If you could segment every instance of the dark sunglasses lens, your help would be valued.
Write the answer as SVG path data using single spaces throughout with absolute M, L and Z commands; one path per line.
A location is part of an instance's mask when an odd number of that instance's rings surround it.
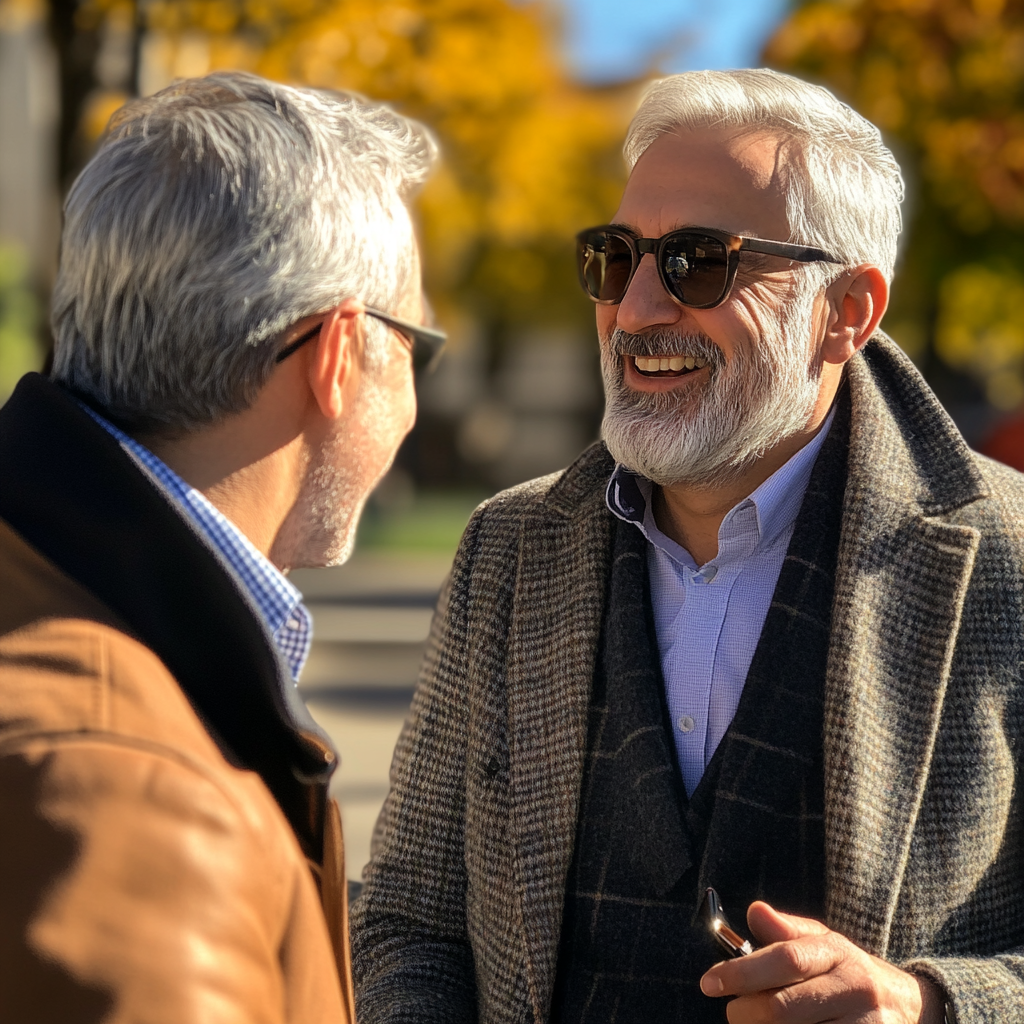
M 633 258 L 629 244 L 623 237 L 604 231 L 588 231 L 578 237 L 577 244 L 578 271 L 581 284 L 591 298 L 601 302 L 617 303 L 622 299 L 629 284 L 633 268 Z
M 666 285 L 671 293 L 684 304 L 697 307 L 714 305 L 721 299 L 727 287 L 729 267 L 728 253 L 725 244 L 714 237 L 687 232 L 673 235 L 665 243 L 662 254 L 662 269 Z

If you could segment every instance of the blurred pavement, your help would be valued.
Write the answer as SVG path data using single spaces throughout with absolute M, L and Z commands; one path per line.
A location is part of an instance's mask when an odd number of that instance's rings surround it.
M 357 881 L 368 858 L 373 827 L 387 791 L 391 756 L 410 702 L 437 595 L 451 565 L 451 554 L 357 552 L 345 566 L 328 569 L 294 571 L 289 578 L 303 593 L 314 620 L 314 644 L 299 687 L 313 717 L 326 729 L 341 754 L 341 765 L 333 778 L 332 792 L 341 806 L 346 846 L 347 877 Z

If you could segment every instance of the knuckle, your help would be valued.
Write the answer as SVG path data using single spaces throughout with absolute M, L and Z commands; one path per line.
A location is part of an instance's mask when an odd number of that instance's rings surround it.
M 810 967 L 810 953 L 804 945 L 796 942 L 787 942 L 782 950 L 783 958 L 786 968 L 794 974 L 800 976 L 804 976 Z

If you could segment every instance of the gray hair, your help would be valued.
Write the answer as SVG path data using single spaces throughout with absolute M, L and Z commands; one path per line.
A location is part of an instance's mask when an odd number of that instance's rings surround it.
M 114 116 L 99 149 L 73 184 L 66 201 L 61 260 L 50 312 L 55 343 L 53 378 L 99 402 L 115 419 L 147 429 L 190 430 L 249 407 L 275 366 L 275 337 L 298 319 L 330 309 L 349 296 L 390 311 L 414 285 L 417 263 L 415 239 L 406 203 L 428 175 L 438 150 L 426 128 L 360 96 L 287 87 L 245 73 L 233 72 L 180 81 L 150 97 L 130 103 Z M 367 352 L 372 362 L 387 329 L 367 323 Z
M 676 129 L 736 128 L 753 131 L 764 130 L 777 134 L 784 142 L 784 158 L 780 171 L 787 198 L 790 241 L 819 247 L 839 257 L 847 267 L 869 262 L 879 268 L 890 281 L 894 271 L 904 189 L 900 168 L 875 126 L 823 88 L 768 69 L 685 72 L 654 82 L 647 90 L 629 128 L 623 152 L 630 170 L 655 139 Z M 829 269 L 822 275 L 823 281 L 842 272 Z

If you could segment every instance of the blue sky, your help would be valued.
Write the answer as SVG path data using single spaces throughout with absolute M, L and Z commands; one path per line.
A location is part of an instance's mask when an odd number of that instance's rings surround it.
M 656 54 L 661 70 L 669 72 L 701 68 L 722 68 L 760 65 L 758 51 L 790 6 L 786 0 L 559 0 L 564 9 L 567 55 L 571 66 L 582 79 L 596 82 L 620 80 L 643 72 Z

